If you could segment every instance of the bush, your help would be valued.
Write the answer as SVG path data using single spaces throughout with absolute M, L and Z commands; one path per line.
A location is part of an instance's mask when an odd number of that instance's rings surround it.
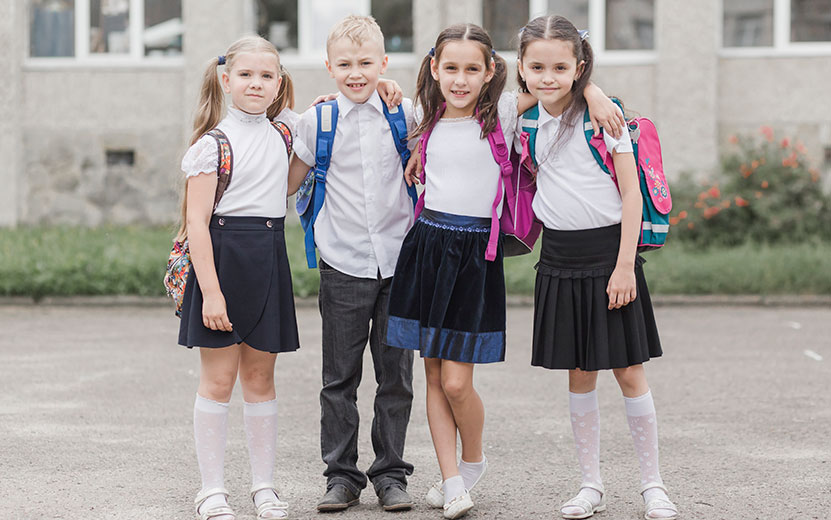
M 771 128 L 765 126 L 760 129 L 760 136 L 730 136 L 732 151 L 723 157 L 720 172 L 715 180 L 707 180 L 698 185 L 688 178 L 676 183 L 672 190 L 674 206 L 670 221 L 674 238 L 700 245 L 737 245 L 750 241 L 765 243 L 784 243 L 815 242 L 831 238 L 831 199 L 823 191 L 819 182 L 819 171 L 809 166 L 801 143 L 793 144 L 789 137 L 777 138 Z

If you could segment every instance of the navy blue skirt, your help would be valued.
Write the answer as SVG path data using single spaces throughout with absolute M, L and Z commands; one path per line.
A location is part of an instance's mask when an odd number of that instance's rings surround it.
M 531 365 L 553 369 L 580 369 L 590 371 L 632 366 L 662 355 L 662 351 L 649 294 L 642 267 L 643 259 L 637 255 L 635 266 L 636 300 L 619 309 L 609 310 L 606 288 L 616 264 L 620 240 L 620 224 L 601 228 L 575 231 L 562 231 L 544 228 L 540 260 L 538 264 L 535 288 L 533 345 Z
M 500 240 L 495 261 L 485 261 L 491 219 L 456 215 L 424 209 L 416 223 L 404 239 L 391 287 L 386 345 L 401 348 L 419 350 L 421 357 L 437 358 L 469 363 L 490 363 L 504 360 L 506 316 L 502 244 Z
M 204 326 L 202 318 L 202 294 L 193 266 L 189 273 L 183 300 L 178 344 L 189 347 L 220 348 L 243 342 L 258 350 L 273 353 L 293 351 L 299 348 L 299 344 L 291 277 L 285 244 L 283 218 L 213 216 L 209 227 L 215 264 L 221 290 L 226 302 L 227 313 L 234 330 L 230 332 L 212 330 Z

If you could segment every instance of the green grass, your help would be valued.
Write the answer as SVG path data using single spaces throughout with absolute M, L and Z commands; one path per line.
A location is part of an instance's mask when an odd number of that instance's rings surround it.
M 0 230 L 0 295 L 32 297 L 82 295 L 130 295 L 159 296 L 164 294 L 162 280 L 173 233 L 171 228 L 116 227 L 92 229 L 61 227 L 57 228 L 22 228 L 14 230 Z M 749 244 L 732 248 L 698 250 L 682 243 L 672 243 L 660 251 L 644 254 L 647 261 L 645 268 L 651 293 L 659 294 L 831 294 L 831 271 L 828 267 L 831 256 L 831 243 L 788 245 L 769 245 Z M 298 225 L 289 225 L 286 230 L 288 248 L 296 296 L 303 297 L 316 294 L 318 286 L 318 271 L 306 269 L 302 232 Z M 535 272 L 533 267 L 538 257 L 537 251 L 528 255 L 506 259 L 505 268 L 508 293 L 528 295 L 533 293 Z

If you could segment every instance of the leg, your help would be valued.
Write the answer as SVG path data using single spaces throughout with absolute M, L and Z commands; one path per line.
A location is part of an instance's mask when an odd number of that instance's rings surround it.
M 375 304 L 370 337 L 370 348 L 373 360 L 375 378 L 377 385 L 374 404 L 374 415 L 371 433 L 372 443 L 376 456 L 375 460 L 367 473 L 377 492 L 387 485 L 397 485 L 406 489 L 408 475 L 412 474 L 413 466 L 403 460 L 404 449 L 413 396 L 412 383 L 413 351 L 388 346 L 383 343 L 386 335 L 387 314 L 391 279 L 378 280 L 379 290 Z
M 627 417 L 635 449 L 640 463 L 642 494 L 647 506 L 647 517 L 658 519 L 676 518 L 678 509 L 669 500 L 659 470 L 657 418 L 651 392 L 647 383 L 644 369 L 641 364 L 613 371 L 623 392 Z
M 582 475 L 582 481 L 579 494 L 561 506 L 561 513 L 566 518 L 580 518 L 605 509 L 604 492 L 599 465 L 599 409 L 596 390 L 597 372 L 589 372 L 578 370 L 571 370 L 569 377 L 569 403 L 572 427 L 578 459 Z
M 252 497 L 260 519 L 286 518 L 287 504 L 279 500 L 274 489 L 273 474 L 277 440 L 277 404 L 274 383 L 274 367 L 277 355 L 257 350 L 243 343 L 241 349 L 239 373 L 244 397 L 244 420 L 252 478 Z
M 426 409 L 429 427 L 443 480 L 459 475 L 456 459 L 456 447 L 457 427 L 450 404 L 442 387 L 442 359 L 424 358 L 427 393 Z
M 320 394 L 321 410 L 321 449 L 323 461 L 328 465 L 323 475 L 327 477 L 327 489 L 336 484 L 342 484 L 355 496 L 366 486 L 366 476 L 357 468 L 359 415 L 357 404 L 357 389 L 361 381 L 363 355 L 369 335 L 369 324 L 373 314 L 375 299 L 375 281 L 351 277 L 323 264 L 320 275 L 320 289 L 319 302 L 322 321 L 322 370 L 323 386 Z
M 228 506 L 226 496 L 220 493 L 215 494 L 210 491 L 224 489 L 224 460 L 227 432 L 228 405 L 235 381 L 239 363 L 240 346 L 236 345 L 220 349 L 200 348 L 201 367 L 199 387 L 194 408 L 194 436 L 198 463 L 202 479 L 202 487 L 197 499 L 197 511 L 204 513 L 211 510 L 220 511 Z M 234 517 L 229 513 L 216 516 L 216 520 L 230 520 Z
M 444 393 L 453 412 L 453 416 L 457 425 L 462 445 L 462 459 L 470 461 L 482 461 L 482 436 L 484 424 L 484 409 L 482 401 L 473 386 L 473 364 L 442 360 L 441 382 Z

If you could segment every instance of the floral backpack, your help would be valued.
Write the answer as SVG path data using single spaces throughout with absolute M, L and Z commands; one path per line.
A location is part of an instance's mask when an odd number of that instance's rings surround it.
M 175 304 L 175 315 L 181 318 L 183 299 L 188 276 L 191 269 L 191 261 L 188 241 L 186 237 L 183 241 L 174 240 L 172 249 L 170 253 L 163 282 L 167 295 L 172 298 Z M 217 186 L 213 206 L 215 211 L 232 178 L 233 152 L 227 136 L 222 130 L 216 128 L 206 133 L 217 141 L 217 148 L 219 157 L 217 171 Z M 289 158 L 292 152 L 292 135 L 290 130 L 284 123 L 271 121 L 272 126 L 279 132 L 285 143 Z

